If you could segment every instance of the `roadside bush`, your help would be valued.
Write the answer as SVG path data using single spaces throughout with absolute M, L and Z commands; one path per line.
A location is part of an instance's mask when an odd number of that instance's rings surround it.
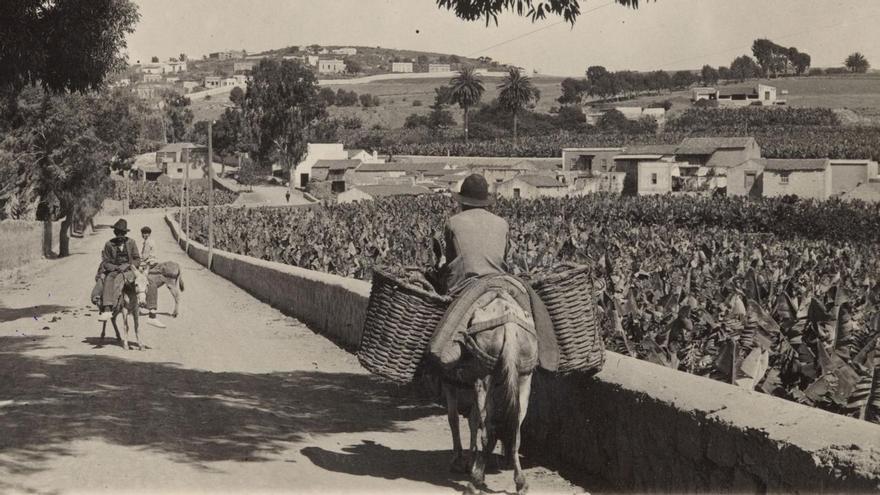
M 422 106 L 422 101 L 420 100 L 413 100 L 412 105 L 414 107 L 418 107 Z
M 357 105 L 358 101 L 358 94 L 353 91 L 346 91 L 341 88 L 337 90 L 335 98 L 336 105 L 342 107 L 349 107 Z
M 369 93 L 365 93 L 360 95 L 360 100 L 361 104 L 364 108 L 375 107 L 380 106 L 381 102 L 379 98 Z
M 809 76 L 821 76 L 825 74 L 825 71 L 821 68 L 811 68 L 808 73 Z

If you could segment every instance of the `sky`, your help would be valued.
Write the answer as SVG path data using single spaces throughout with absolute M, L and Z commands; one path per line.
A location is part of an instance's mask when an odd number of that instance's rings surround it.
M 244 49 L 251 53 L 294 45 L 357 45 L 430 51 L 468 56 L 484 56 L 549 75 L 582 76 L 589 65 L 602 65 L 611 70 L 699 69 L 703 64 L 727 65 L 738 55 L 749 53 L 753 39 L 764 37 L 811 54 L 814 67 L 841 66 L 846 55 L 859 50 L 880 69 L 880 0 L 642 0 L 640 8 L 635 10 L 602 0 L 581 0 L 581 16 L 573 27 L 556 17 L 534 23 L 510 14 L 499 16 L 499 25 L 463 21 L 436 6 L 435 0 L 136 0 L 142 18 L 128 41 L 129 62 L 148 61 L 154 55 L 164 59 L 183 53 L 192 58 L 227 49 Z

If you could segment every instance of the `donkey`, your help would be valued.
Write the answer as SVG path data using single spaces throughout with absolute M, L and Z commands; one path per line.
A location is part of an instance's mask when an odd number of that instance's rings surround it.
M 459 398 L 465 397 L 465 405 L 472 400 L 469 418 L 471 433 L 472 464 L 470 469 L 471 481 L 468 487 L 468 493 L 478 493 L 485 488 L 485 470 L 492 457 L 497 442 L 501 440 L 506 464 L 513 464 L 514 480 L 518 494 L 526 494 L 528 487 L 518 455 L 521 439 L 521 426 L 527 412 L 531 388 L 532 373 L 537 362 L 538 346 L 536 333 L 530 316 L 523 311 L 512 297 L 505 293 L 499 293 L 497 297 L 480 311 L 496 317 L 473 323 L 479 318 L 476 314 L 465 338 L 468 355 L 462 359 L 456 374 L 472 382 L 473 390 L 468 399 L 466 390 L 447 382 L 443 384 L 456 458 L 461 459 L 461 444 L 458 436 L 457 419 Z
M 184 283 L 180 266 L 174 261 L 161 262 L 149 268 L 149 282 L 157 284 L 156 290 L 164 285 L 168 288 L 174 300 L 174 308 L 171 316 L 176 318 L 179 314 L 179 306 L 181 295 L 184 290 Z
M 129 346 L 128 342 L 129 328 L 128 316 L 132 315 L 134 331 L 139 350 L 144 351 L 144 346 L 140 340 L 139 333 L 138 306 L 140 301 L 145 301 L 148 282 L 147 276 L 143 272 L 133 266 L 132 271 L 135 276 L 134 282 L 125 284 L 119 298 L 113 306 L 111 321 L 114 330 L 116 334 L 117 340 L 122 341 L 124 349 L 128 350 Z M 123 319 L 124 334 L 121 338 L 116 319 L 120 313 Z M 103 322 L 100 339 L 103 341 L 105 337 L 107 322 Z

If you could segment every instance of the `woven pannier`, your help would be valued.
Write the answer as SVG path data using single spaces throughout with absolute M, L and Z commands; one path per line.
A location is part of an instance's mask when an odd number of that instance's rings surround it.
M 555 273 L 540 275 L 532 279 L 530 283 L 546 306 L 550 315 L 555 331 L 560 354 L 559 359 L 558 372 L 563 375 L 573 372 L 594 373 L 600 371 L 604 363 L 605 355 L 600 323 L 596 313 L 596 300 L 590 266 L 567 264 L 559 267 Z
M 363 333 L 357 356 L 362 366 L 371 372 L 394 382 L 403 384 L 410 383 L 415 377 L 429 346 L 431 338 L 440 321 L 451 303 L 451 298 L 428 292 L 418 287 L 396 279 L 380 269 L 374 269 L 372 284 Z

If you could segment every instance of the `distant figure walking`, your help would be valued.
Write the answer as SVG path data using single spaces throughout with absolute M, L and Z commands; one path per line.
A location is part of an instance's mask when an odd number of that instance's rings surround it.
M 291 202 L 290 201 L 291 194 L 289 190 L 287 191 L 286 191 L 285 195 L 287 203 Z

